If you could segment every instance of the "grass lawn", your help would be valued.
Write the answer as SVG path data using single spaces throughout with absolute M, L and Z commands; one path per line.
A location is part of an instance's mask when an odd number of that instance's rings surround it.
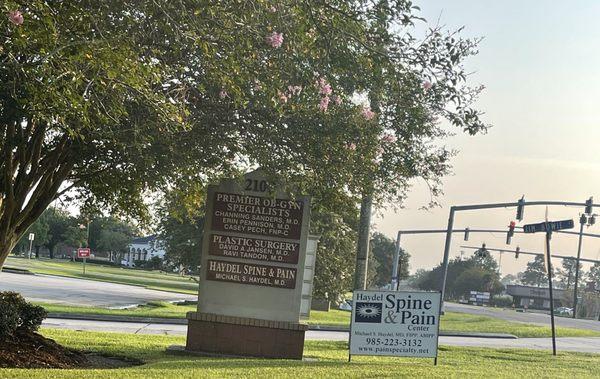
M 58 304 L 40 303 L 35 303 L 43 306 L 49 312 L 94 315 L 109 315 L 122 316 L 145 317 L 170 318 L 185 318 L 186 313 L 190 311 L 196 311 L 197 305 L 178 305 L 165 302 L 153 301 L 146 304 L 134 308 L 122 309 L 112 309 L 78 306 L 67 306 Z
M 162 379 L 171 378 L 239 377 L 250 378 L 291 378 L 370 377 L 374 378 L 387 377 L 502 377 L 510 378 L 521 377 L 537 378 L 544 377 L 597 377 L 600 364 L 600 355 L 562 352 L 556 357 L 552 357 L 548 351 L 449 347 L 440 347 L 438 366 L 433 366 L 431 359 L 388 358 L 372 357 L 354 357 L 351 363 L 347 362 L 347 346 L 345 342 L 306 341 L 305 356 L 312 361 L 272 360 L 260 359 L 207 358 L 191 356 L 172 356 L 165 353 L 166 347 L 172 344 L 184 344 L 184 337 L 135 335 L 127 334 L 82 332 L 50 329 L 42 329 L 43 334 L 62 344 L 73 348 L 117 356 L 125 356 L 145 361 L 145 365 L 123 369 L 95 370 L 0 369 L 0 378 L 158 378 Z
M 29 260 L 21 258 L 9 257 L 4 266 L 28 270 L 34 273 L 69 277 L 141 286 L 151 289 L 190 294 L 197 294 L 198 289 L 198 285 L 191 277 L 182 277 L 176 274 L 169 274 L 156 271 L 149 271 L 129 269 L 114 266 L 86 263 L 86 275 L 82 275 L 82 262 L 73 262 L 65 260 L 33 259 Z
M 445 331 L 455 331 L 470 332 L 475 331 L 489 333 L 506 333 L 515 335 L 522 338 L 531 337 L 551 337 L 551 330 L 550 326 L 540 326 L 540 325 L 506 321 L 497 318 L 461 313 L 448 312 L 442 316 L 440 327 Z M 600 336 L 600 332 L 592 330 L 581 329 L 561 327 L 557 327 L 556 330 L 557 337 L 596 337 Z
M 440 330 L 448 332 L 471 332 L 494 333 L 506 333 L 515 335 L 518 337 L 551 337 L 551 330 L 549 326 L 544 326 L 515 322 L 511 322 L 491 317 L 474 315 L 463 313 L 447 312 L 441 319 Z M 332 310 L 329 312 L 315 311 L 311 311 L 311 318 L 308 323 L 310 324 L 344 326 L 349 326 L 350 312 L 337 310 Z M 562 337 L 585 337 L 600 336 L 600 332 L 589 330 L 570 328 L 557 327 L 557 336 Z

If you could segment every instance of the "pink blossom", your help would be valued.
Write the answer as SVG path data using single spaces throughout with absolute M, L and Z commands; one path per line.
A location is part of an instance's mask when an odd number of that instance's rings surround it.
M 332 89 L 330 84 L 329 84 L 325 78 L 319 78 L 319 79 L 316 84 L 319 90 L 319 94 L 327 96 L 332 93 Z
M 282 33 L 273 32 L 269 34 L 265 37 L 265 42 L 273 48 L 277 48 L 281 47 L 284 38 Z
M 363 117 L 367 120 L 371 120 L 375 117 L 375 113 L 371 110 L 371 108 L 365 105 L 362 110 L 361 113 Z
M 219 93 L 219 97 L 222 99 L 224 99 L 228 97 L 229 96 L 227 92 L 223 89 L 221 89 L 221 91 Z
M 303 88 L 299 85 L 294 85 L 296 86 L 289 85 L 288 88 L 288 93 L 291 95 L 299 95 Z
M 341 97 L 337 95 L 333 95 L 332 98 L 332 99 L 336 105 L 340 105 L 342 102 L 342 101 Z
M 376 151 L 376 153 L 379 157 L 380 156 L 384 153 L 384 149 L 382 147 L 378 147 Z
M 270 8 L 269 6 L 269 12 L 273 13 L 277 12 L 277 8 L 275 6 L 271 6 Z
M 426 80 L 426 81 L 423 82 L 422 85 L 425 91 L 427 91 L 432 88 L 432 84 L 431 82 Z
M 380 139 L 384 142 L 388 143 L 392 143 L 396 142 L 397 139 L 396 136 L 395 136 L 391 134 L 386 134 Z
M 320 94 L 325 95 L 329 95 L 332 93 L 332 89 L 330 84 L 326 83 L 328 84 L 323 85 L 320 89 Z
M 352 151 L 356 150 L 356 146 L 357 147 L 355 143 L 348 143 L 346 146 L 346 147 L 348 150 L 352 150 Z
M 278 91 L 278 96 L 281 103 L 287 103 L 288 99 L 288 96 L 284 93 L 280 91 Z
M 326 96 L 322 98 L 319 104 L 319 108 L 322 112 L 326 112 L 328 108 L 330 99 L 328 96 Z
M 13 10 L 15 11 L 10 11 L 8 15 L 8 18 L 10 22 L 16 25 L 20 25 L 24 22 L 24 18 L 22 14 L 19 10 Z

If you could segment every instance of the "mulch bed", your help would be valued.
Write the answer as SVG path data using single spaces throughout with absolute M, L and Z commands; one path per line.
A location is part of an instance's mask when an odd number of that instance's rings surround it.
M 142 364 L 140 362 L 113 357 L 108 357 L 92 354 L 88 354 L 64 347 L 60 345 L 53 340 L 46 338 L 36 333 L 18 331 L 14 337 L 8 340 L 0 341 L 0 368 L 114 368 L 125 367 Z

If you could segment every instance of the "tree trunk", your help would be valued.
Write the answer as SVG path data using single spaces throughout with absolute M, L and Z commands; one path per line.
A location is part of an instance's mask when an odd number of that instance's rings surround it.
M 54 248 L 56 247 L 52 246 L 48 249 L 49 253 L 49 257 L 50 259 L 54 259 Z
M 367 282 L 368 260 L 368 256 L 370 236 L 371 213 L 372 207 L 372 195 L 366 195 L 362 197 L 361 205 L 359 227 L 358 236 L 357 251 L 355 271 L 354 290 L 362 290 L 366 289 Z
M 0 272 L 2 268 L 6 259 L 18 241 L 18 238 L 14 238 L 8 237 L 7 238 L 0 240 Z

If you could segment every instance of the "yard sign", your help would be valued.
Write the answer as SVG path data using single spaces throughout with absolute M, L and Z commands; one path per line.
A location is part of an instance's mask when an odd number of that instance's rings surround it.
M 437 358 L 440 314 L 440 292 L 369 291 L 355 291 L 353 297 L 350 337 L 350 344 L 349 359 L 353 355 L 366 355 L 412 357 Z

